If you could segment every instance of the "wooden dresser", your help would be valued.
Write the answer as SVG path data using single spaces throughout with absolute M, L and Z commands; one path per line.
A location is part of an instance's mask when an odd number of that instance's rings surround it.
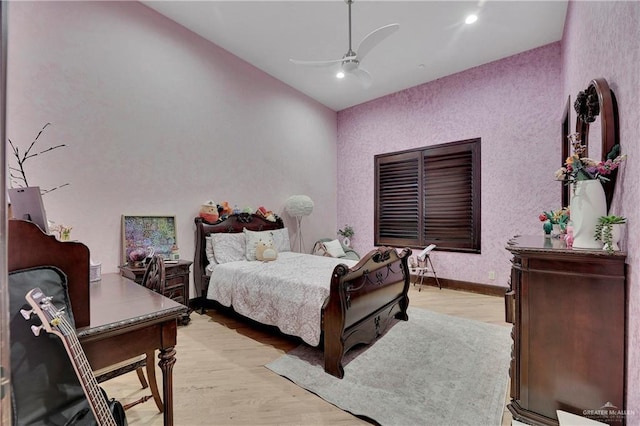
M 563 240 L 541 236 L 517 237 L 508 243 L 507 249 L 513 254 L 510 290 L 506 296 L 506 321 L 514 324 L 512 333 L 513 343 L 510 371 L 511 383 L 511 401 L 508 407 L 515 419 L 536 425 L 558 425 L 556 410 L 562 410 L 614 425 L 625 425 L 626 293 L 625 252 L 617 252 L 611 255 L 599 250 L 567 249 Z
M 163 295 L 188 307 L 189 299 L 189 281 L 191 261 L 184 260 L 180 260 L 175 263 L 171 263 L 165 262 L 165 269 L 166 275 L 165 290 Z M 127 265 L 122 265 L 120 269 L 122 275 L 140 284 L 142 281 L 145 271 L 145 267 L 135 267 Z M 191 309 L 181 317 L 181 324 L 185 325 L 190 322 L 190 315 Z

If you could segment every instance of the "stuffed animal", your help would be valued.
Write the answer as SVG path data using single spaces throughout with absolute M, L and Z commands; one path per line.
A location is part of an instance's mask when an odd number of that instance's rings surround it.
M 232 214 L 233 210 L 227 201 L 223 201 L 219 207 L 219 212 L 221 217 L 226 217 Z
M 214 201 L 210 200 L 203 204 L 202 204 L 199 212 L 199 216 L 203 218 L 206 221 L 210 223 L 215 223 L 219 219 L 218 208 L 217 204 Z
M 263 217 L 267 220 L 272 222 L 276 222 L 276 218 L 275 214 L 271 211 L 266 210 L 266 208 L 262 206 L 260 206 L 255 213 Z
M 256 260 L 266 262 L 276 260 L 278 254 L 274 246 L 272 241 L 264 242 L 261 239 L 256 246 Z

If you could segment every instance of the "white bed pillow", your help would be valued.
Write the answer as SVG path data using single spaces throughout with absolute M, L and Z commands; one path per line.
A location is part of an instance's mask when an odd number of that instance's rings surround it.
M 326 249 L 327 253 L 331 255 L 332 257 L 336 257 L 337 258 L 346 256 L 346 254 L 340 242 L 336 239 L 331 241 L 325 242 L 323 243 Z
M 279 253 L 291 251 L 291 247 L 289 235 L 289 232 L 287 228 L 283 228 L 270 231 L 262 231 L 265 232 L 271 232 L 275 248 Z
M 210 235 L 206 237 L 205 238 L 206 243 L 205 250 L 207 259 L 209 264 L 216 263 L 215 257 L 214 256 L 213 243 L 211 235 Z
M 215 260 L 221 264 L 236 261 L 244 260 L 245 256 L 245 237 L 243 233 L 216 233 L 211 235 Z
M 245 256 L 247 260 L 251 261 L 256 260 L 256 248 L 257 244 L 261 241 L 268 245 L 271 244 L 277 249 L 274 243 L 272 231 L 252 231 L 245 228 L 244 227 L 243 231 L 245 238 Z
M 213 269 L 213 266 L 218 263 L 217 262 L 214 255 L 213 244 L 213 243 L 211 235 L 205 237 L 205 251 L 208 263 L 207 264 L 205 270 L 210 273 Z

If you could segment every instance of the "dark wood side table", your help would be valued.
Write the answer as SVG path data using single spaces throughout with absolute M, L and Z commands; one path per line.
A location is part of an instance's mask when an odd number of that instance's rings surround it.
M 508 407 L 515 419 L 536 425 L 558 425 L 556 410 L 563 410 L 611 425 L 621 426 L 625 424 L 626 311 L 627 302 L 625 252 L 617 252 L 610 255 L 604 250 L 567 249 L 564 241 L 539 235 L 530 237 L 522 236 L 510 241 L 507 248 L 513 255 L 510 289 L 506 296 L 506 320 L 514 324 L 512 333 L 513 341 L 510 371 L 511 379 L 511 401 Z
M 166 278 L 164 296 L 169 298 L 188 307 L 189 299 L 189 281 L 191 261 L 185 260 L 178 260 L 177 263 L 169 263 L 169 261 L 165 261 Z M 145 267 L 135 267 L 128 265 L 120 266 L 121 275 L 134 281 L 139 284 L 141 284 L 145 271 Z M 181 325 L 187 325 L 190 321 L 191 308 L 180 318 Z
M 173 405 L 172 376 L 173 366 L 176 362 L 177 320 L 187 309 L 181 304 L 168 299 L 117 274 L 103 274 L 101 280 L 90 285 L 90 298 L 91 310 L 89 326 L 77 328 L 78 337 L 90 364 L 94 371 L 146 353 L 150 350 L 159 349 L 159 364 L 163 378 L 164 426 L 173 426 Z

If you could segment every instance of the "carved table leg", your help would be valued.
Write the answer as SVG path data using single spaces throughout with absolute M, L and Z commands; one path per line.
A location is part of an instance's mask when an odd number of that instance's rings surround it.
M 161 349 L 158 356 L 160 360 L 158 364 L 162 371 L 163 376 L 163 380 L 164 424 L 166 426 L 173 426 L 173 391 L 172 374 L 173 366 L 176 361 L 175 356 L 176 352 L 173 346 L 163 349 Z

